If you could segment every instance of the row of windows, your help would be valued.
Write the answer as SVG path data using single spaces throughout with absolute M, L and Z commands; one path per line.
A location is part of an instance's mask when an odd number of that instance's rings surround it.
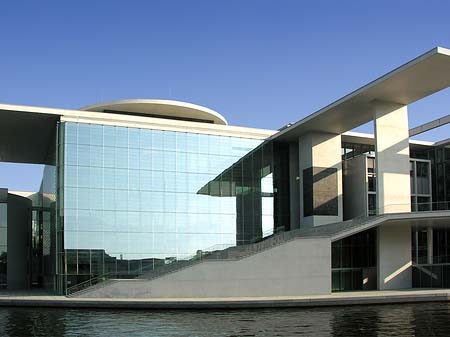
M 64 231 L 119 232 L 150 233 L 193 233 L 206 234 L 229 233 L 235 233 L 238 225 L 236 221 L 236 216 L 230 215 L 214 216 L 213 220 L 205 221 L 206 216 L 201 214 L 196 215 L 176 214 L 151 214 L 145 217 L 133 214 L 118 212 L 109 212 L 99 211 L 98 213 L 104 217 L 89 214 L 79 214 L 83 212 L 78 210 L 78 216 L 66 215 Z M 263 228 L 268 225 L 273 225 L 273 216 L 261 216 L 254 218 L 248 217 L 242 220 L 248 222 L 253 221 L 261 224 Z
M 197 233 L 193 234 L 175 233 L 139 233 L 107 232 L 100 233 L 94 232 L 72 232 L 68 231 L 64 233 L 65 237 L 65 249 L 103 249 L 108 255 L 119 257 L 121 254 L 123 259 L 129 259 L 128 254 L 141 254 L 140 258 L 148 258 L 155 257 L 156 255 L 165 257 L 194 254 L 198 250 L 207 249 L 217 244 L 223 244 L 228 243 L 233 245 L 236 241 L 236 235 L 223 233 L 217 234 L 201 234 Z
M 158 191 L 187 192 L 196 193 L 205 185 L 216 178 L 216 175 L 191 173 L 180 173 L 168 171 L 149 171 L 137 170 L 107 169 L 83 167 L 67 166 L 65 173 L 65 186 L 69 187 L 92 188 L 141 190 L 144 191 L 149 190 Z
M 65 143 L 70 144 L 86 145 L 119 148 L 156 149 L 170 151 L 217 154 L 232 154 L 240 156 L 247 152 L 262 142 L 260 140 L 225 136 L 221 136 L 157 130 L 132 128 L 110 126 L 70 123 L 66 123 L 65 134 Z
M 65 230 L 95 230 L 132 231 L 165 231 L 170 232 L 181 231 L 205 233 L 224 232 L 222 231 L 234 232 L 236 227 L 236 215 L 216 215 L 211 219 L 208 214 L 176 213 L 127 212 L 101 210 L 97 211 L 71 210 L 66 208 L 65 213 Z
M 255 193 L 244 194 L 237 202 L 236 197 L 212 197 L 208 195 L 193 194 L 187 193 L 177 193 L 150 191 L 133 191 L 111 190 L 80 188 L 71 188 L 67 187 L 65 190 L 65 197 L 64 208 L 69 209 L 100 210 L 140 211 L 188 213 L 219 214 L 235 214 L 240 202 L 242 206 L 246 205 L 247 209 L 240 209 L 242 216 L 247 211 L 255 209 L 262 214 L 273 214 L 273 197 L 265 197 L 262 198 Z M 248 202 L 252 205 L 250 210 Z
M 124 276 L 129 275 L 139 275 L 159 267 L 166 266 L 176 260 L 185 260 L 193 257 L 189 255 L 178 254 L 177 256 L 167 257 L 163 255 L 156 254 L 152 254 L 152 257 L 148 258 L 148 254 L 119 254 L 116 256 L 111 256 L 102 251 L 96 250 L 69 250 L 64 253 L 60 253 L 60 258 L 66 261 L 64 273 L 68 275 L 67 279 L 70 286 L 71 285 L 83 280 L 83 277 L 72 277 L 69 275 L 87 275 L 86 281 L 93 275 L 111 274 Z
M 251 191 L 253 193 L 273 193 L 272 179 L 262 179 L 258 184 L 250 178 L 244 177 L 237 182 L 222 176 L 222 180 L 216 179 L 215 176 L 200 174 L 181 174 L 170 172 L 145 172 L 139 171 L 129 172 L 121 172 L 117 175 L 101 175 L 101 170 L 79 171 L 79 174 L 72 174 L 72 169 L 67 169 L 68 173 L 65 178 L 65 185 L 68 189 L 73 188 L 83 189 L 88 188 L 94 191 L 98 189 L 108 191 L 118 190 L 134 192 L 135 191 L 159 191 L 209 195 L 212 196 L 234 196 Z
M 122 149 L 93 146 L 88 146 L 72 144 L 67 144 L 65 150 L 65 163 L 68 165 L 116 168 L 154 170 L 168 170 L 184 172 L 214 172 L 219 173 L 223 170 L 239 160 L 241 156 L 222 154 L 206 154 L 192 153 L 174 152 L 158 150 L 134 149 Z M 252 149 L 248 148 L 241 153 L 243 155 Z

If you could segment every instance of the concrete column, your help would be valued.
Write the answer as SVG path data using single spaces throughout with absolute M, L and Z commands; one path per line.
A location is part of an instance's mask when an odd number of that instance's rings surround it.
M 343 162 L 343 184 L 345 192 L 343 198 L 344 207 L 343 212 L 344 221 L 350 219 L 363 216 L 368 216 L 368 198 L 367 163 L 367 155 L 362 155 Z
M 8 194 L 7 225 L 8 225 L 7 240 L 8 245 L 7 266 L 7 288 L 10 290 L 25 289 L 29 287 L 30 265 L 30 250 L 28 244 L 31 233 L 31 215 L 32 203 L 30 199 L 12 194 Z
M 411 194 L 410 190 L 409 155 L 409 133 L 407 107 L 402 105 L 385 102 L 375 101 L 374 106 L 375 146 L 376 154 L 377 196 L 377 208 L 379 214 L 402 212 L 411 212 L 410 200 Z
M 431 228 L 427 228 L 427 263 L 429 264 L 433 264 L 433 229 Z
M 341 135 L 328 133 L 312 132 L 299 137 L 299 148 L 300 205 L 300 227 L 307 227 L 339 222 L 343 220 L 342 201 L 342 171 L 341 148 Z
M 387 225 L 378 227 L 378 284 L 379 290 L 385 290 L 404 289 L 412 287 L 412 283 L 411 234 L 411 229 L 410 225 Z

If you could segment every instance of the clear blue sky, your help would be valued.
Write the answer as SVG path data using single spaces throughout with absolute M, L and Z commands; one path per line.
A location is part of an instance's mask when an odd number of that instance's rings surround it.
M 70 108 L 76 108 L 101 101 L 131 98 L 156 98 L 182 100 L 206 106 L 223 114 L 230 124 L 273 129 L 298 120 L 435 46 L 450 47 L 450 1 L 361 1 L 233 0 L 213 1 L 209 0 L 83 1 L 35 1 L 5 0 L 0 2 L 0 102 L 5 103 Z M 450 90 L 446 90 L 410 106 L 410 127 L 450 113 Z M 0 165 L 0 186 L 29 190 L 38 189 L 42 168 Z M 435 140 L 449 137 L 449 127 L 424 135 L 422 139 Z

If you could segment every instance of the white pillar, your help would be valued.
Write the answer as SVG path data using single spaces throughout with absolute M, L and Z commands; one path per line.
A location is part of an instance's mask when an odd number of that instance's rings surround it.
M 383 225 L 378 228 L 378 284 L 379 290 L 407 289 L 412 287 L 412 264 L 411 253 L 412 249 L 411 242 L 411 227 L 408 225 L 399 225 L 395 226 L 389 225 Z
M 411 206 L 409 149 L 409 132 L 407 106 L 387 102 L 375 101 L 374 106 L 375 146 L 376 154 L 377 197 L 377 204 L 378 214 L 402 212 L 411 212 Z
M 308 227 L 343 221 L 342 198 L 342 176 L 341 135 L 321 132 L 312 132 L 299 137 L 299 163 L 300 197 L 300 227 Z

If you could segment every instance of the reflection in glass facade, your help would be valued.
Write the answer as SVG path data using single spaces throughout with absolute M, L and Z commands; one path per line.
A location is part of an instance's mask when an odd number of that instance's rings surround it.
M 60 189 L 58 241 L 59 268 L 58 273 L 69 286 L 98 275 L 111 273 L 121 277 L 140 274 L 160 264 L 169 263 L 174 260 L 191 258 L 200 250 L 245 244 L 272 231 L 280 220 L 274 217 L 274 208 L 277 203 L 273 187 L 280 178 L 273 171 L 273 145 L 263 146 L 247 155 L 252 150 L 261 144 L 261 140 L 180 132 L 73 123 L 63 123 L 60 129 L 59 172 Z

